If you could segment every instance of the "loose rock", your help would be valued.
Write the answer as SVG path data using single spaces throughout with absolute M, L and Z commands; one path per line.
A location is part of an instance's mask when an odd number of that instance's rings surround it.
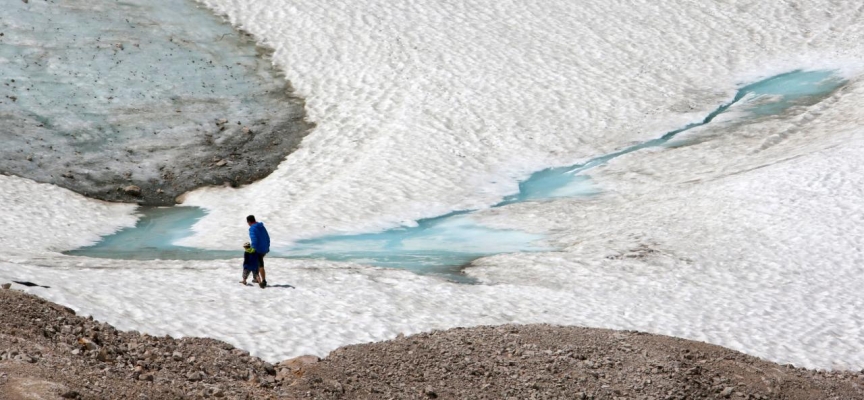
M 124 193 L 131 196 L 135 196 L 137 197 L 141 196 L 142 192 L 140 187 L 135 185 L 130 185 L 123 188 Z
M 539 325 L 462 328 L 418 334 L 387 342 L 347 346 L 335 350 L 322 360 L 315 356 L 302 356 L 272 365 L 224 342 L 203 338 L 176 339 L 116 330 L 109 325 L 76 316 L 73 311 L 19 291 L 0 291 L 0 368 L 0 399 L 7 388 L 25 379 L 50 381 L 56 389 L 42 398 L 131 399 L 219 398 L 257 399 L 261 398 L 294 399 L 412 398 L 481 399 L 712 399 L 721 398 L 806 400 L 813 399 L 864 399 L 864 373 L 847 371 L 814 371 L 772 363 L 717 346 L 663 336 L 635 332 Z

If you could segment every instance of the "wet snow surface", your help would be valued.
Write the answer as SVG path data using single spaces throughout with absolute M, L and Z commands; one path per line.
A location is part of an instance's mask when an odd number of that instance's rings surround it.
M 864 320 L 861 309 L 864 176 L 862 163 L 864 111 L 862 10 L 857 4 L 816 1 L 805 4 L 772 2 L 690 3 L 526 2 L 315 2 L 210 0 L 204 3 L 276 50 L 272 57 L 305 100 L 316 129 L 270 176 L 242 188 L 203 188 L 185 195 L 183 204 L 208 211 L 175 246 L 220 250 L 238 248 L 246 239 L 245 214 L 254 213 L 267 225 L 277 249 L 320 238 L 383 232 L 458 210 L 474 210 L 469 219 L 480 227 L 542 236 L 550 251 L 508 253 L 476 259 L 464 272 L 480 284 L 466 285 L 396 269 L 371 267 L 359 261 L 268 259 L 269 290 L 239 286 L 240 260 L 116 260 L 62 255 L 57 253 L 97 243 L 100 237 L 135 224 L 130 206 L 103 204 L 52 186 L 0 175 L 0 201 L 13 210 L 2 214 L 0 280 L 36 282 L 44 286 L 25 289 L 123 328 L 159 334 L 211 336 L 224 339 L 272 361 L 306 353 L 324 354 L 337 346 L 437 328 L 482 324 L 542 322 L 640 330 L 711 342 L 783 363 L 812 367 L 864 368 Z M 504 204 L 535 171 L 583 164 L 702 120 L 748 84 L 795 70 L 833 71 L 847 83 L 816 101 L 796 103 L 780 113 L 767 107 L 761 116 L 735 106 L 705 125 L 691 128 L 665 144 L 619 155 L 584 172 L 591 176 L 577 185 L 596 194 Z M 775 95 L 741 102 L 783 105 Z
M 24 2 L 8 0 L 0 24 L 0 78 L 0 112 L 4 126 L 0 133 L 0 172 L 55 184 L 95 198 L 172 205 L 176 196 L 202 185 L 243 184 L 268 175 L 297 144 L 307 129 L 301 100 L 291 97 L 287 84 L 266 54 L 248 34 L 241 33 L 196 4 L 187 0 L 143 1 L 105 1 Z M 131 185 L 139 186 L 140 193 L 128 193 L 121 189 Z

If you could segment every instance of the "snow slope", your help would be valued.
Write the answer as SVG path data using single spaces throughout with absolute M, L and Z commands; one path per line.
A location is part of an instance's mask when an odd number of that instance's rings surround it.
M 798 68 L 842 69 L 860 60 L 862 29 L 859 6 L 826 2 L 808 3 L 806 7 L 788 3 L 756 1 L 725 3 L 665 2 L 661 4 L 599 1 L 525 3 L 517 1 L 306 2 L 210 0 L 203 2 L 276 49 L 274 58 L 306 101 L 310 119 L 318 124 L 315 132 L 270 177 L 241 190 L 205 189 L 188 194 L 185 204 L 206 207 L 211 213 L 196 226 L 199 234 L 182 243 L 201 247 L 224 248 L 243 238 L 234 227 L 251 209 L 277 230 L 277 244 L 325 234 L 374 231 L 459 209 L 478 208 L 497 203 L 505 194 L 515 193 L 517 180 L 545 167 L 571 164 L 697 121 L 735 93 L 736 84 Z
M 317 128 L 271 176 L 247 187 L 202 189 L 186 195 L 186 203 L 211 210 L 184 245 L 231 248 L 246 238 L 242 218 L 251 211 L 266 222 L 277 244 L 332 233 L 374 231 L 459 209 L 488 207 L 516 189 L 516 180 L 544 167 L 570 164 L 658 135 L 700 118 L 733 95 L 737 84 L 800 68 L 839 69 L 850 83 L 825 101 L 742 126 L 731 121 L 687 134 L 692 146 L 633 152 L 590 174 L 603 193 L 597 197 L 510 205 L 478 215 L 486 225 L 547 234 L 564 252 L 501 255 L 481 260 L 468 270 L 482 285 L 458 285 L 405 272 L 338 263 L 273 260 L 267 267 L 271 283 L 294 285 L 264 290 L 240 287 L 238 261 L 148 262 L 101 260 L 28 253 L 2 258 L 0 280 L 27 280 L 52 287 L 27 289 L 124 328 L 171 335 L 204 335 L 224 339 L 271 360 L 307 353 L 324 354 L 337 346 L 436 328 L 504 322 L 544 322 L 642 330 L 710 341 L 779 362 L 811 367 L 864 368 L 864 317 L 860 316 L 862 277 L 862 115 L 862 6 L 849 2 L 633 2 L 364 2 L 242 1 L 210 0 L 205 3 L 277 50 L 274 58 L 303 97 Z M 1 178 L 5 198 L 36 199 L 19 209 L 32 215 L 26 224 L 52 233 L 51 250 L 75 247 L 89 238 L 128 223 L 129 210 L 105 206 L 53 188 Z M 0 223 L 5 243 L 13 243 L 20 220 L 4 212 Z M 101 211 L 105 224 L 84 224 Z
M 38 183 L 19 177 L 0 175 L 0 202 L 2 209 L 0 216 L 0 249 L 4 258 L 16 255 L 31 257 L 37 254 L 51 255 L 61 251 L 88 245 L 99 241 L 101 236 L 110 234 L 124 227 L 135 225 L 136 218 L 131 214 L 136 206 L 127 204 L 115 204 L 89 199 L 68 190 L 51 185 Z

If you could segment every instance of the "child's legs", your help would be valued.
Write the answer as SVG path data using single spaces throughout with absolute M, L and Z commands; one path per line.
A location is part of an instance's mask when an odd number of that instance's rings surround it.
M 248 276 L 250 272 L 250 271 L 244 268 L 243 271 L 242 278 L 244 282 L 246 281 Z M 257 277 L 257 274 L 254 275 Z
M 260 279 L 259 273 L 261 270 L 259 267 L 259 271 L 254 271 L 253 274 L 253 278 L 256 283 L 262 282 L 261 281 L 261 277 Z

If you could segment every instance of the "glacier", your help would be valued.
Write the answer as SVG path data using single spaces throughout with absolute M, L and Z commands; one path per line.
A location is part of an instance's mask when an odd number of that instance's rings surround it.
M 292 95 L 290 85 L 272 64 L 268 49 L 258 46 L 250 34 L 239 31 L 193 2 L 184 0 L 155 3 L 146 1 L 65 1 L 60 3 L 4 1 L 4 15 L 0 22 L 0 75 L 5 80 L 0 87 L 0 115 L 5 123 L 0 138 L 5 145 L 0 150 L 0 172 L 51 183 L 95 198 L 149 204 L 174 204 L 177 196 L 197 187 L 208 185 L 240 185 L 265 177 L 296 147 L 312 125 L 306 122 L 302 99 Z M 127 186 L 138 186 L 136 191 L 124 191 Z
M 445 215 L 418 221 L 412 227 L 399 227 L 382 232 L 340 236 L 331 236 L 302 240 L 290 246 L 274 249 L 269 253 L 270 257 L 321 259 L 336 261 L 350 261 L 382 267 L 402 268 L 425 274 L 436 274 L 456 281 L 473 282 L 464 278 L 460 268 L 479 258 L 505 253 L 554 250 L 540 244 L 543 236 L 511 230 L 497 230 L 482 226 L 471 219 L 471 210 L 462 210 Z M 543 170 L 532 174 L 527 180 L 519 183 L 519 193 L 507 196 L 493 208 L 516 203 L 562 197 L 591 196 L 601 193 L 591 186 L 587 171 L 629 153 L 666 145 L 680 134 L 706 125 L 730 110 L 750 121 L 757 117 L 775 116 L 784 113 L 791 107 L 813 105 L 840 88 L 846 82 L 829 71 L 792 71 L 742 87 L 731 100 L 710 113 L 701 121 L 666 133 L 660 137 L 605 155 L 593 158 L 582 164 Z M 197 207 L 178 207 L 174 209 L 152 208 L 143 211 L 143 217 L 134 228 L 128 228 L 105 238 L 95 245 L 64 253 L 71 255 L 127 259 L 220 259 L 236 257 L 236 252 L 225 250 L 202 250 L 173 244 L 191 235 L 191 226 L 207 214 Z
M 819 0 L 808 2 L 630 2 L 402 1 L 335 2 L 206 0 L 202 4 L 273 50 L 272 60 L 305 103 L 314 131 L 266 177 L 249 185 L 204 187 L 182 195 L 178 202 L 207 211 L 175 245 L 208 250 L 231 249 L 246 240 L 243 218 L 252 212 L 267 224 L 276 246 L 286 247 L 303 240 L 387 231 L 458 210 L 476 210 L 470 218 L 485 228 L 539 235 L 556 251 L 512 252 L 476 259 L 463 272 L 478 284 L 467 285 L 356 261 L 271 259 L 267 277 L 278 288 L 263 290 L 238 286 L 239 260 L 118 260 L 62 255 L 136 223 L 135 207 L 92 200 L 51 185 L 0 174 L 2 213 L 0 279 L 32 281 L 52 288 L 21 288 L 123 328 L 176 336 L 198 335 L 220 338 L 272 361 L 306 353 L 323 355 L 340 345 L 391 338 L 401 333 L 483 324 L 542 322 L 637 330 L 711 342 L 778 362 L 810 367 L 852 369 L 864 368 L 861 307 L 864 224 L 861 217 L 864 84 L 861 80 L 864 32 L 857 4 Z M 704 126 L 687 130 L 665 145 L 628 153 L 590 169 L 590 196 L 521 202 L 494 208 L 536 171 L 581 164 L 700 121 L 744 85 L 794 70 L 836 72 L 846 83 L 816 103 L 795 104 L 783 113 L 759 116 L 744 123 L 736 107 Z

